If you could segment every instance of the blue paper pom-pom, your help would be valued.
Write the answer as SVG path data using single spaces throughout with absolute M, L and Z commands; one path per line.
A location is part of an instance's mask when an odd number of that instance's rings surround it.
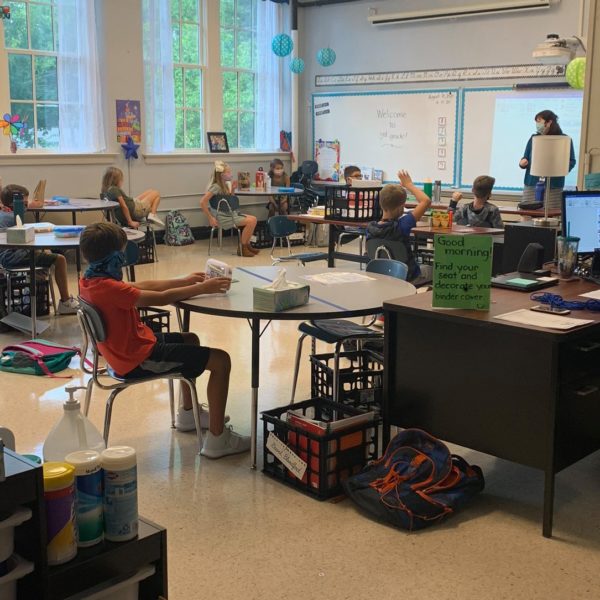
M 293 73 L 297 74 L 301 74 L 304 70 L 305 66 L 304 60 L 300 58 L 296 57 L 290 62 L 290 69 Z
M 336 59 L 336 54 L 334 50 L 330 48 L 321 48 L 317 53 L 317 60 L 320 65 L 324 67 L 328 67 L 334 64 Z
M 290 36 L 286 34 L 278 34 L 273 38 L 272 43 L 272 50 L 276 55 L 280 57 L 284 57 L 288 55 L 292 52 L 294 46 L 292 40 Z

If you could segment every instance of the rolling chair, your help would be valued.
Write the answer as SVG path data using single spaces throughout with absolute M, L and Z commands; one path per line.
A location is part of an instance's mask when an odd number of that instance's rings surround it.
M 238 248 L 238 252 L 240 255 L 242 250 L 241 239 L 241 231 L 233 221 L 232 212 L 239 210 L 240 205 L 238 196 L 229 196 L 228 199 L 218 196 L 212 196 L 209 201 L 210 207 L 218 213 L 219 212 L 232 217 L 232 226 L 229 230 L 235 231 L 238 239 L 237 244 Z M 215 229 L 217 233 L 219 248 L 222 248 L 223 227 L 219 224 L 215 227 L 211 227 L 208 249 L 208 255 L 211 254 L 212 242 Z
M 297 346 L 291 397 L 291 403 L 294 403 L 300 364 L 304 339 L 309 335 L 312 339 L 314 353 L 316 340 L 335 345 L 334 354 L 333 387 L 333 401 L 337 403 L 339 396 L 339 373 L 340 351 L 344 343 L 355 339 L 359 345 L 364 342 L 383 338 L 383 333 L 369 328 L 375 318 L 367 325 L 362 325 L 346 320 L 340 319 L 307 321 L 300 324 L 298 328 L 301 333 Z M 405 280 L 408 272 L 407 265 L 399 261 L 387 259 L 376 259 L 370 261 L 366 268 L 366 272 L 383 274 Z
M 134 385 L 165 379 L 168 380 L 171 417 L 171 427 L 175 428 L 174 383 L 176 379 L 188 386 L 191 393 L 198 445 L 198 452 L 202 447 L 203 438 L 200 423 L 200 408 L 194 381 L 185 377 L 179 373 L 160 374 L 142 378 L 129 378 L 118 375 L 108 366 L 103 368 L 98 365 L 101 354 L 98 349 L 98 343 L 106 340 L 106 328 L 102 317 L 97 308 L 79 297 L 80 308 L 77 314 L 83 337 L 83 342 L 81 356 L 81 371 L 92 376 L 87 383 L 84 410 L 84 415 L 88 415 L 94 385 L 110 393 L 106 403 L 103 434 L 104 442 L 108 445 L 113 405 L 116 398 L 121 392 Z M 91 367 L 86 355 L 90 346 L 92 351 Z M 102 379 L 110 378 L 108 382 Z
M 327 260 L 328 256 L 327 253 L 317 252 L 307 252 L 296 254 L 292 253 L 289 236 L 297 232 L 297 224 L 284 216 L 272 216 L 267 222 L 270 233 L 273 239 L 270 256 L 274 264 L 282 262 L 288 262 L 295 261 L 302 264 L 319 260 Z M 288 252 L 288 256 L 273 256 L 278 240 L 283 250 L 284 239 L 287 244 Z

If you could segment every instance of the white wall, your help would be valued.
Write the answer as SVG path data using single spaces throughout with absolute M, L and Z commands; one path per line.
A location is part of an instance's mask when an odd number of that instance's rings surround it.
M 125 190 L 130 185 L 131 194 L 135 195 L 150 187 L 158 189 L 163 197 L 160 210 L 187 207 L 193 209 L 185 212 L 192 226 L 206 225 L 206 220 L 199 208 L 199 200 L 207 185 L 215 158 L 222 158 L 231 164 L 234 174 L 239 170 L 254 172 L 260 166 L 267 168 L 272 157 L 277 156 L 284 161 L 289 173 L 289 156 L 285 154 L 255 153 L 234 153 L 223 155 L 176 153 L 172 155 L 144 156 L 142 143 L 139 160 L 131 160 L 131 178 L 127 177 L 127 164 L 116 138 L 115 99 L 140 99 L 142 103 L 142 126 L 152 115 L 145 114 L 143 102 L 144 90 L 141 15 L 141 0 L 96 0 L 96 7 L 101 63 L 101 78 L 105 94 L 104 113 L 108 144 L 107 153 L 100 155 L 72 156 L 19 152 L 15 155 L 0 154 L 0 175 L 5 183 L 20 183 L 32 190 L 39 179 L 47 179 L 47 195 L 65 195 L 73 197 L 97 197 L 100 190 L 101 178 L 106 166 L 113 164 L 122 169 L 126 174 Z M 255 214 L 262 219 L 266 218 L 265 200 L 243 198 L 242 204 L 247 206 L 246 211 Z
M 417 23 L 407 25 L 373 26 L 367 20 L 369 8 L 373 7 L 381 14 L 477 3 L 486 4 L 492 0 L 469 1 L 465 0 L 369 0 L 319 7 L 300 9 L 299 29 L 300 41 L 300 56 L 304 58 L 307 67 L 301 76 L 300 126 L 301 161 L 312 157 L 312 129 L 310 100 L 312 92 L 388 89 L 398 90 L 420 86 L 406 84 L 402 85 L 319 88 L 314 87 L 314 76 L 320 74 L 353 73 L 521 64 L 532 63 L 531 52 L 535 45 L 544 39 L 547 33 L 557 33 L 563 36 L 578 34 L 581 0 L 562 0 L 547 10 Z M 333 48 L 338 56 L 333 67 L 323 68 L 316 62 L 316 52 L 326 46 Z M 469 87 L 485 86 L 495 81 L 468 82 Z M 359 126 L 361 115 L 356 115 L 356 122 L 347 126 Z M 448 82 L 448 88 L 463 85 L 459 82 Z M 444 87 L 434 82 L 420 87 Z M 503 80 L 500 85 L 509 85 L 514 82 Z

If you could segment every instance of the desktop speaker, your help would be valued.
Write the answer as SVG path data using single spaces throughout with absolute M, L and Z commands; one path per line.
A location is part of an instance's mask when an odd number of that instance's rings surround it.
M 522 254 L 517 267 L 517 271 L 521 273 L 531 273 L 539 269 L 541 269 L 544 263 L 544 247 L 538 243 L 530 243 L 525 249 Z

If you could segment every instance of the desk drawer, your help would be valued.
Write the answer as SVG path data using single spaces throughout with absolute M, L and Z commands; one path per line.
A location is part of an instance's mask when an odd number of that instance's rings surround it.
M 559 374 L 561 382 L 565 383 L 587 377 L 600 377 L 600 337 L 594 337 L 592 338 L 585 338 L 575 342 L 572 342 L 561 345 L 560 352 L 560 370 Z

